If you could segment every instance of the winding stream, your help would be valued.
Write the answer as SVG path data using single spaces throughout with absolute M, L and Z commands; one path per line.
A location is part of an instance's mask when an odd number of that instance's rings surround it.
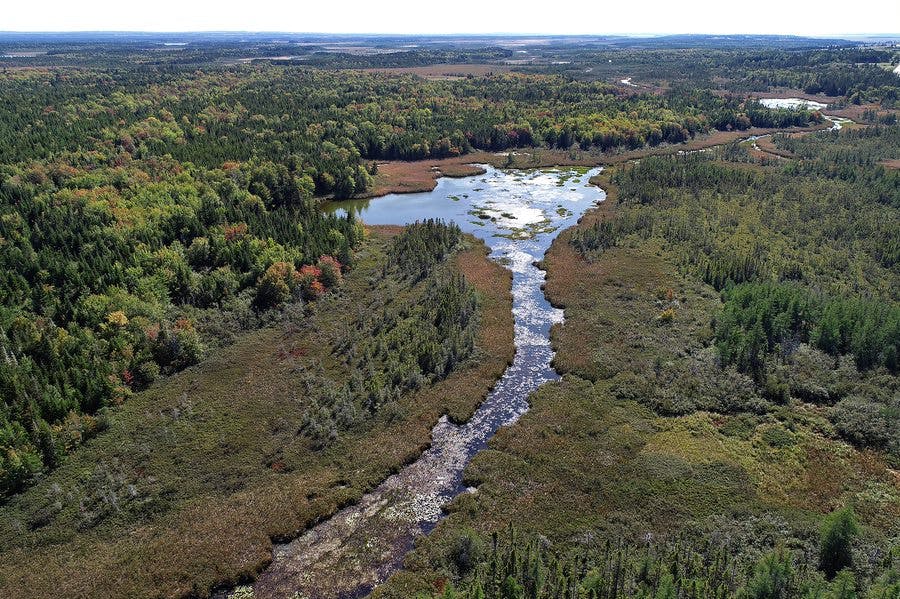
M 485 166 L 485 174 L 461 179 L 441 178 L 433 192 L 387 196 L 369 201 L 353 201 L 334 204 L 331 209 L 354 212 L 369 224 L 406 224 L 429 217 L 455 221 L 464 231 L 482 238 L 491 249 L 491 258 L 509 267 L 513 274 L 512 288 L 516 354 L 513 362 L 469 422 L 459 427 L 442 418 L 432 431 L 432 445 L 419 459 L 385 481 L 356 504 L 346 508 L 289 543 L 276 546 L 272 562 L 252 586 L 239 587 L 223 596 L 269 598 L 303 597 L 308 599 L 363 597 L 399 567 L 416 538 L 430 531 L 442 517 L 442 506 L 451 498 L 468 490 L 462 484 L 462 470 L 500 427 L 514 422 L 528 409 L 527 396 L 544 382 L 559 378 L 549 364 L 553 355 L 549 339 L 550 326 L 563 320 L 563 311 L 550 306 L 541 288 L 545 276 L 533 263 L 540 260 L 559 231 L 573 225 L 587 209 L 606 198 L 604 192 L 587 181 L 601 169 L 584 170 L 562 169 L 508 172 Z
M 388 478 L 357 503 L 342 510 L 289 543 L 276 545 L 272 562 L 253 584 L 217 594 L 219 598 L 287 598 L 298 599 L 353 598 L 365 596 L 397 570 L 417 538 L 432 530 L 443 516 L 442 506 L 458 494 L 473 491 L 462 486 L 462 471 L 501 426 L 512 424 L 528 409 L 527 396 L 545 382 L 559 378 L 550 365 L 553 354 L 549 338 L 551 325 L 563 321 L 563 311 L 550 306 L 542 290 L 544 275 L 536 266 L 560 230 L 573 226 L 587 209 L 605 199 L 605 192 L 587 182 L 602 169 L 555 169 L 504 171 L 484 165 L 485 173 L 470 178 L 440 178 L 434 191 L 414 194 L 391 194 L 380 198 L 332 203 L 328 209 L 340 212 L 352 212 L 368 224 L 406 224 L 433 217 L 455 222 L 465 231 L 483 239 L 491 250 L 490 257 L 508 267 L 513 273 L 512 289 L 516 352 L 514 360 L 469 422 L 456 426 L 443 417 L 432 430 L 432 445 L 419 459 Z M 769 99 L 762 102 L 770 107 L 821 108 L 817 103 L 793 99 Z M 826 116 L 835 131 L 850 120 Z M 744 139 L 755 143 L 759 135 Z
M 848 118 L 823 114 L 823 110 L 827 108 L 827 104 L 799 98 L 764 98 L 759 100 L 760 104 L 768 108 L 778 109 L 779 108 L 785 108 L 793 110 L 817 110 L 822 112 L 822 117 L 831 123 L 830 131 L 837 131 L 841 130 L 843 126 L 855 122 Z M 772 133 L 757 135 L 751 135 L 740 140 L 741 143 L 750 142 L 753 148 L 758 151 L 767 152 L 758 146 L 757 141 L 763 138 L 772 137 Z M 678 151 L 679 155 L 710 151 L 714 148 L 704 148 L 704 149 L 689 151 Z

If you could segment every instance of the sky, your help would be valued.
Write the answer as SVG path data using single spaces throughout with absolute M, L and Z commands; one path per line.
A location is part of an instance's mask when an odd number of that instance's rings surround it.
M 425 0 L 238 0 L 6 0 L 0 11 L 0 31 L 266 31 L 324 33 L 475 34 L 492 33 L 569 34 L 730 33 L 783 34 L 819 36 L 900 32 L 900 0 L 817 1 L 803 0 L 573 0 L 565 2 L 454 0 L 433 3 Z

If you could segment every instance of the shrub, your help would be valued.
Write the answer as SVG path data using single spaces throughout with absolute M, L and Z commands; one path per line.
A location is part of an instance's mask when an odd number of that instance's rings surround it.
M 133 387 L 136 389 L 143 389 L 153 383 L 160 373 L 160 368 L 153 360 L 148 360 L 138 364 L 132 369 L 133 381 Z
M 258 308 L 263 309 L 277 306 L 288 300 L 303 276 L 295 270 L 292 264 L 285 262 L 276 262 L 269 266 L 257 283 L 257 291 L 255 302 Z
M 316 266 L 321 272 L 319 279 L 324 286 L 329 289 L 340 285 L 342 281 L 341 265 L 338 260 L 331 256 L 324 255 L 319 258 Z
M 455 565 L 460 576 L 464 576 L 473 570 L 477 564 L 486 558 L 486 553 L 483 542 L 479 535 L 469 528 L 460 532 L 453 541 L 449 549 L 448 554 L 449 561 Z
M 856 586 L 856 579 L 852 571 L 848 569 L 844 569 L 839 572 L 832 583 L 829 596 L 829 599 L 857 599 Z
M 663 310 L 657 317 L 657 321 L 662 324 L 667 324 L 671 323 L 674 319 L 676 315 L 676 309 L 670 307 Z
M 765 443 L 774 448 L 784 448 L 793 446 L 795 442 L 792 434 L 780 425 L 776 425 L 765 429 L 762 433 L 761 437 Z
M 168 373 L 175 372 L 199 362 L 202 358 L 204 351 L 199 335 L 188 319 L 178 319 L 171 329 L 165 327 L 161 328 L 152 348 L 155 360 L 163 370 Z
M 900 400 L 893 398 L 882 404 L 874 399 L 858 396 L 850 396 L 843 399 L 832 408 L 829 416 L 841 435 L 855 444 L 865 447 L 871 447 L 886 450 L 900 455 Z

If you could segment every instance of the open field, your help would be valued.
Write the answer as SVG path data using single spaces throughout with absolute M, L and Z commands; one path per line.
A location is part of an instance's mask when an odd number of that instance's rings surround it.
M 900 117 L 900 109 L 894 108 L 885 108 L 877 104 L 863 104 L 857 105 L 850 104 L 838 109 L 830 109 L 826 112 L 830 115 L 851 119 L 856 123 L 864 122 L 867 113 L 876 113 L 880 115 L 892 114 L 896 116 Z
M 0 596 L 13 597 L 205 596 L 214 585 L 242 580 L 260 570 L 270 559 L 273 539 L 287 539 L 352 502 L 428 446 L 431 428 L 443 413 L 458 421 L 466 420 L 513 358 L 510 272 L 487 259 L 485 245 L 470 239 L 470 248 L 455 256 L 455 266 L 478 291 L 482 307 L 476 359 L 433 386 L 403 396 L 393 410 L 381 411 L 374 421 L 343 433 L 337 443 L 316 451 L 298 431 L 305 408 L 299 375 L 305 371 L 328 377 L 340 375 L 327 340 L 331 331 L 347 326 L 355 310 L 364 309 L 372 280 L 378 279 L 386 245 L 398 228 L 375 229 L 359 251 L 357 263 L 338 295 L 324 298 L 306 323 L 249 334 L 215 356 L 136 395 L 111 417 L 110 429 L 76 453 L 49 477 L 5 504 L 0 521 Z M 41 569 L 24 566 L 41 562 Z

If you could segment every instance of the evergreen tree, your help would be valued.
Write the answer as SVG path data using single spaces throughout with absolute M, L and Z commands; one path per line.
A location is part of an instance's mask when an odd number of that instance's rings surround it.
M 819 569 L 825 573 L 828 579 L 833 579 L 842 569 L 853 567 L 852 544 L 859 531 L 855 513 L 851 505 L 831 512 L 823 521 L 820 533 Z

